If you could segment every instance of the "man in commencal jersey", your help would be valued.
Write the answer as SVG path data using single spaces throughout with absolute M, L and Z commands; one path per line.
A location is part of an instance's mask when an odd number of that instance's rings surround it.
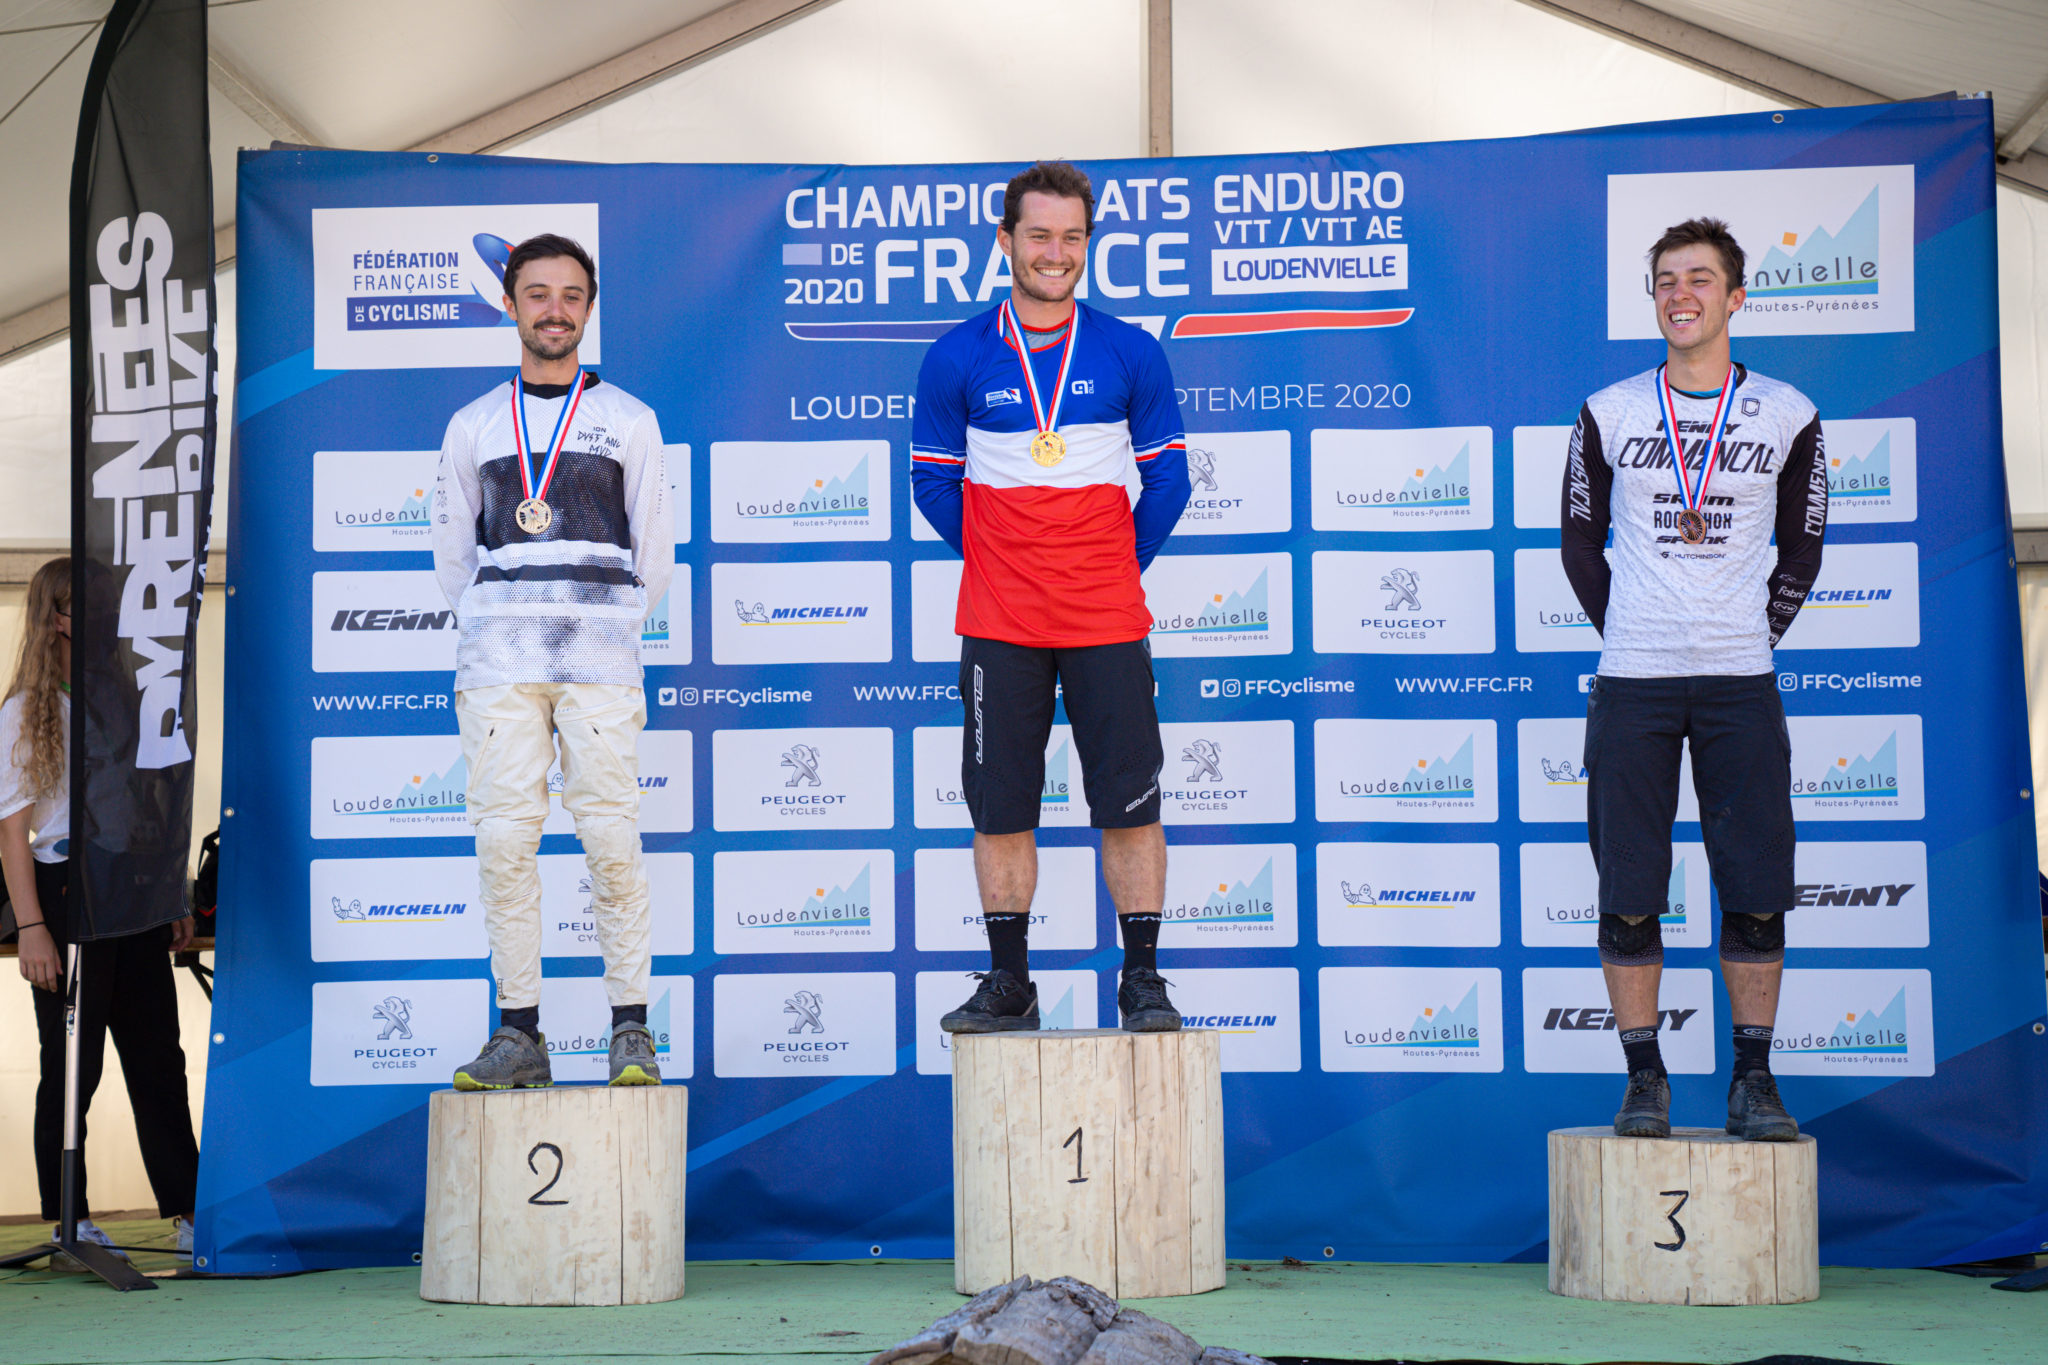
M 1732 362 L 1727 326 L 1744 301 L 1744 252 L 1722 221 L 1702 217 L 1670 227 L 1649 251 L 1657 324 L 1668 346 L 1665 364 L 1610 386 L 1586 401 L 1569 442 L 1562 496 L 1562 560 L 1578 599 L 1604 643 L 1587 710 L 1588 834 L 1599 877 L 1599 952 L 1630 1079 L 1614 1127 L 1619 1136 L 1668 1137 L 1670 1092 L 1657 1040 L 1662 952 L 1660 917 L 1666 914 L 1682 744 L 1690 746 L 1703 837 L 1722 910 L 1720 956 L 1732 1014 L 1734 1060 L 1725 1131 L 1750 1140 L 1793 1140 L 1799 1131 L 1777 1092 L 1769 1062 L 1784 957 L 1784 914 L 1794 907 L 1794 825 L 1790 799 L 1790 744 L 1771 654 L 1800 609 L 1820 568 L 1828 495 L 1821 427 L 1814 405 L 1795 389 Z
M 961 323 L 933 344 L 920 371 L 912 443 L 913 490 L 921 512 L 965 561 L 955 623 L 962 638 L 963 788 L 975 831 L 973 859 L 993 963 L 970 999 L 940 1022 L 949 1033 L 1039 1028 L 1036 986 L 1028 979 L 1027 928 L 1037 880 L 1036 835 L 1056 695 L 1065 700 L 1093 825 L 1102 831 L 1102 871 L 1120 917 L 1126 951 L 1117 1002 L 1125 1029 L 1172 1032 L 1182 1025 L 1155 965 L 1167 863 L 1158 789 L 1163 759 L 1148 638 L 1152 621 L 1139 578 L 1170 534 L 1191 493 L 1173 379 L 1159 343 L 1145 331 L 1077 304 L 1073 294 L 1084 273 L 1095 199 L 1087 175 L 1064 163 L 1038 163 L 1008 183 L 998 243 L 1011 264 L 1013 291 L 998 308 Z M 1124 483 L 1135 461 L 1144 490 L 1133 508 Z
M 646 1022 L 650 961 L 650 903 L 638 828 L 637 742 L 646 717 L 639 649 L 646 612 L 665 594 L 674 569 L 673 516 L 658 420 L 645 404 L 581 368 L 577 352 L 597 291 L 594 263 L 577 243 L 548 233 L 514 247 L 504 268 L 505 303 L 522 342 L 520 373 L 454 414 L 447 429 L 436 486 L 432 534 L 439 583 L 458 616 L 459 640 L 455 695 L 501 1026 L 453 1080 L 459 1090 L 551 1085 L 549 1058 L 539 1026 L 542 900 L 536 858 L 559 733 L 563 796 L 585 854 L 612 1018 L 609 1061 L 611 1084 L 659 1084 L 655 1047 Z

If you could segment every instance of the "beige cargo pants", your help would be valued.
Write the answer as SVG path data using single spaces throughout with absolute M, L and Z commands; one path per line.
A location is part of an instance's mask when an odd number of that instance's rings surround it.
M 523 683 L 457 691 L 456 712 L 468 771 L 467 809 L 476 834 L 482 900 L 499 1007 L 521 1008 L 539 1005 L 541 981 L 541 894 L 536 853 L 548 807 L 548 775 L 560 736 L 564 808 L 572 815 L 590 875 L 596 928 L 605 965 L 604 985 L 611 1006 L 647 1003 L 650 966 L 650 899 L 638 828 L 639 798 L 637 742 L 646 718 L 643 688 L 616 684 Z

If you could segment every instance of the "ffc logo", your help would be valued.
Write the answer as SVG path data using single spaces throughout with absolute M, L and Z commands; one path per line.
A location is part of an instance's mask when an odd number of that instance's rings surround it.
M 1020 390 L 1015 388 L 988 391 L 983 395 L 985 406 L 993 407 L 1012 404 L 1020 404 L 1022 400 Z

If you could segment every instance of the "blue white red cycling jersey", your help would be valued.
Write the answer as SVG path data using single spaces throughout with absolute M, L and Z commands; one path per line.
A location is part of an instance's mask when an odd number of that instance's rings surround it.
M 913 490 L 920 511 L 965 560 L 956 618 L 958 634 L 1036 647 L 1079 647 L 1144 639 L 1153 625 L 1139 577 L 1170 534 L 1190 494 L 1184 435 L 1171 376 L 1161 344 L 1144 330 L 1076 303 L 1074 349 L 1056 424 L 1066 455 L 1049 469 L 1030 456 L 1036 423 L 1016 351 L 999 333 L 996 308 L 963 322 L 933 343 L 920 371 L 911 446 Z M 1041 394 L 1051 405 L 1065 346 L 1052 345 L 1030 353 Z M 1125 484 L 1135 463 L 1143 491 L 1134 509 Z

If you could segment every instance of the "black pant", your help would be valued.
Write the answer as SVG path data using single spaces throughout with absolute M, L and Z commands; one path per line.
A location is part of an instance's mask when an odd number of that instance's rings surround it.
M 80 1217 L 90 1216 L 85 1167 L 86 1112 L 102 1075 L 106 1033 L 112 1031 L 136 1124 L 141 1155 L 162 1217 L 189 1215 L 195 1206 L 198 1158 L 189 1104 L 184 1055 L 181 1048 L 174 975 L 169 953 L 170 930 L 167 926 L 134 935 L 82 944 L 79 1034 L 77 1208 Z M 65 1054 L 64 996 L 61 982 L 59 992 L 32 989 L 40 1044 L 40 1075 L 34 1114 L 34 1147 L 43 1219 L 60 1218 Z M 36 864 L 37 899 L 59 938 L 60 959 L 65 959 L 67 864 Z

